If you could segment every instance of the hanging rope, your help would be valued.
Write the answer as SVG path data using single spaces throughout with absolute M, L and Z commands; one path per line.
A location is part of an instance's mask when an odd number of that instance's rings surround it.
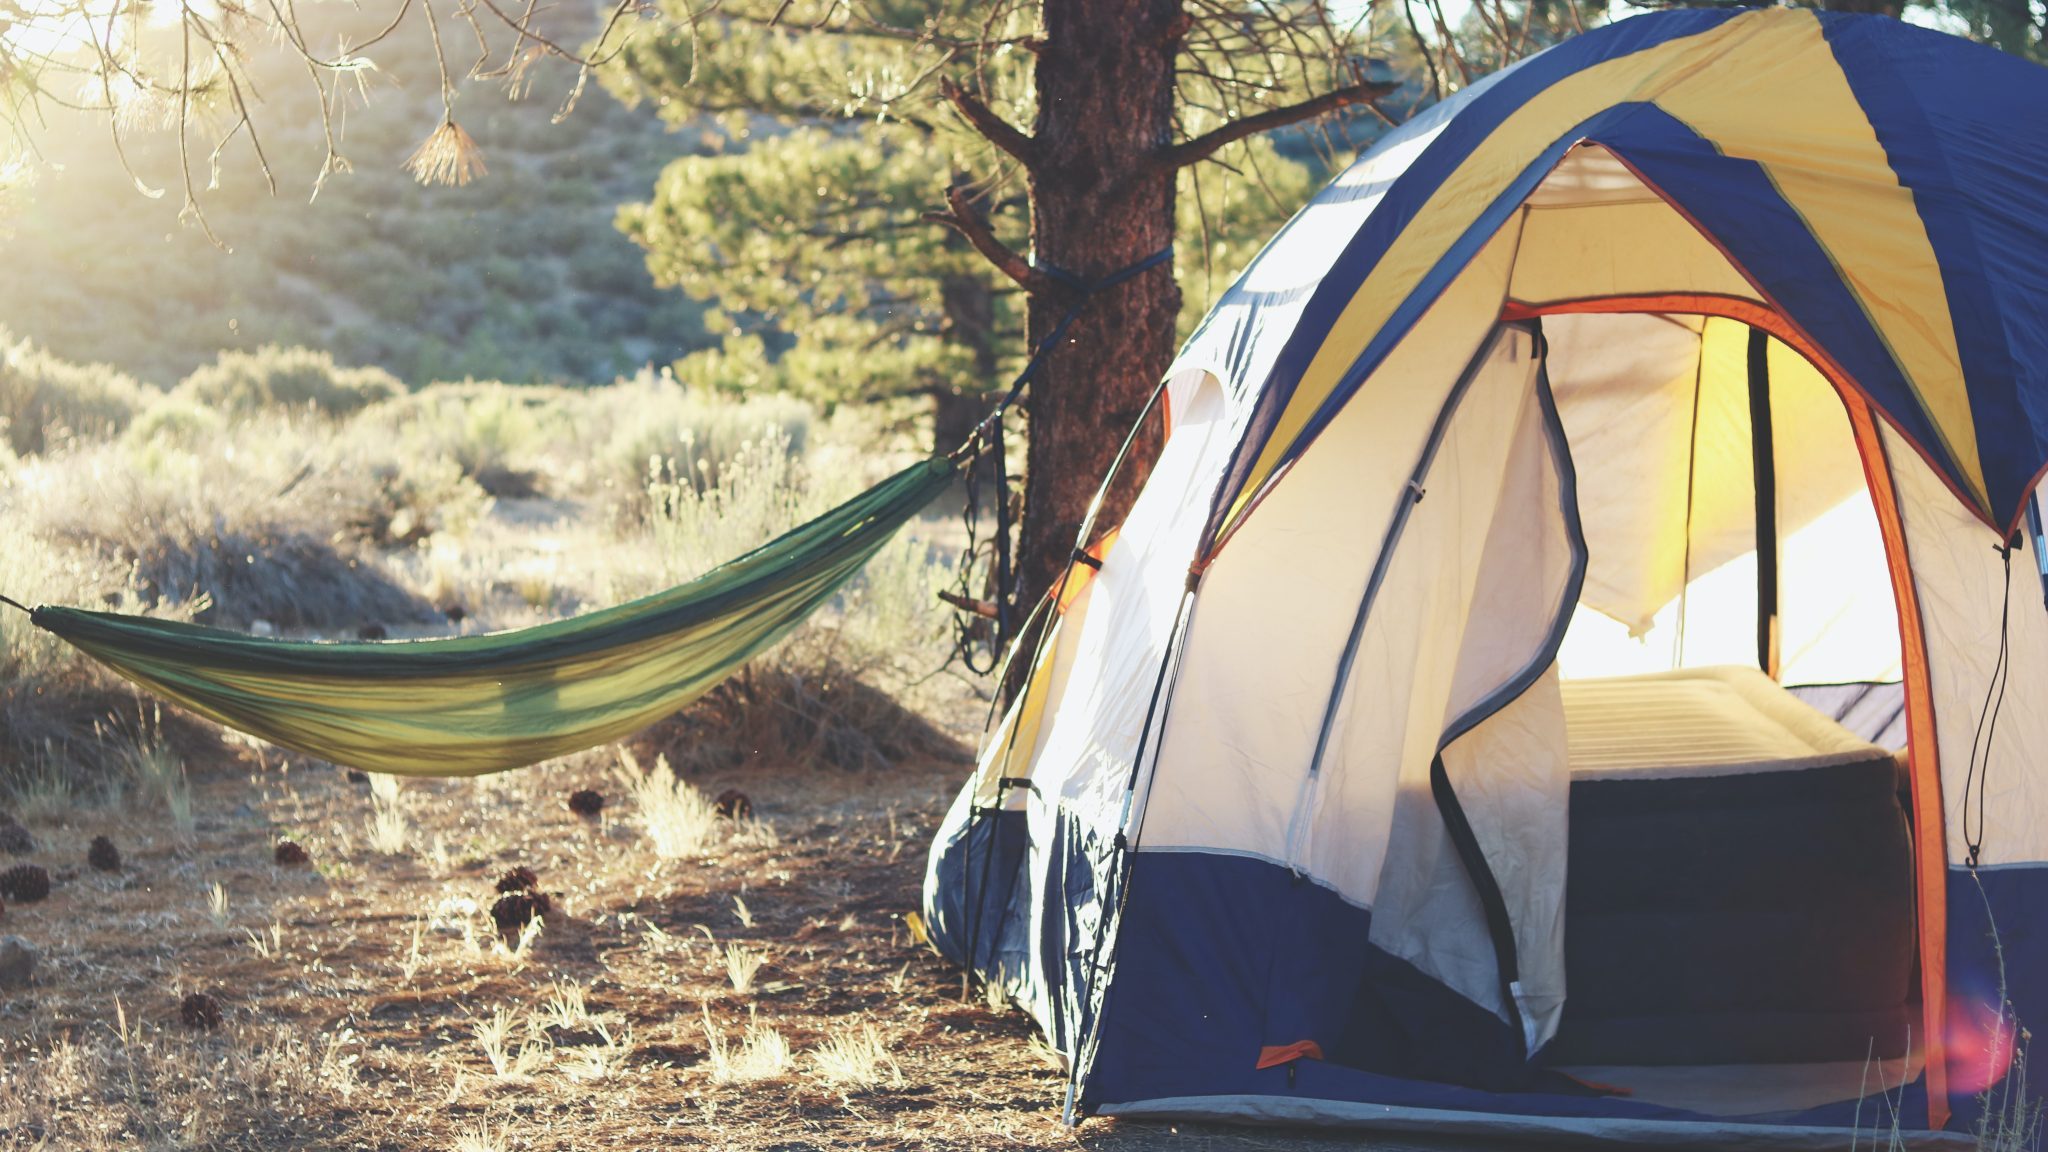
M 1963 833 L 1967 851 L 1966 864 L 1973 870 L 1978 866 L 1983 845 L 1990 764 L 1996 728 L 2009 678 L 2009 646 L 2011 560 L 2013 545 L 2008 542 L 1995 547 L 2001 556 L 2003 571 L 2003 591 L 1998 652 L 1973 740 L 1963 791 Z
M 1170 244 L 1142 260 L 1091 281 L 1049 264 L 1039 263 L 1034 266 L 1071 290 L 1071 303 L 1046 337 L 1036 345 L 1024 367 L 994 406 L 951 457 L 964 468 L 967 503 L 963 516 L 968 539 L 963 555 L 958 591 L 947 598 L 960 612 L 955 621 L 955 651 L 964 666 L 979 676 L 995 670 L 1014 636 L 1015 576 L 1011 546 L 1012 524 L 1003 418 L 1093 298 L 1171 260 L 1175 251 Z M 992 542 L 995 590 L 985 612 L 973 586 L 979 522 L 980 480 L 976 463 L 985 452 L 993 458 L 995 527 Z M 989 637 L 986 653 L 979 652 L 978 636 Z M 993 632 L 978 621 L 993 620 Z

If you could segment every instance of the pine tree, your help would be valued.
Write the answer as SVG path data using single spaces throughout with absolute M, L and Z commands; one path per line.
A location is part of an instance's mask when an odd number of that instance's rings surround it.
M 729 0 L 715 5 L 663 0 L 604 78 L 622 98 L 653 100 L 677 125 L 717 116 L 731 153 L 672 165 L 649 204 L 626 210 L 621 223 L 648 248 L 655 274 L 720 302 L 735 324 L 718 366 L 751 363 L 762 380 L 865 397 L 902 391 L 971 396 L 995 384 L 1079 302 L 1080 285 L 1142 262 L 1191 230 L 1194 250 L 1090 299 L 1031 384 L 1020 600 L 1028 606 L 1065 565 L 1079 521 L 1112 456 L 1169 363 L 1183 326 L 1180 276 L 1197 268 L 1212 287 L 1218 246 L 1233 268 L 1250 254 L 1236 234 L 1268 231 L 1305 193 L 1306 173 L 1258 136 L 1372 100 L 1395 87 L 1364 75 L 1375 31 L 1363 17 L 1346 23 L 1321 2 L 1273 4 L 1155 0 L 1013 0 L 995 5 L 954 0 Z M 1105 523 L 1116 522 L 1143 477 L 1143 466 L 1127 469 L 1109 500 Z M 1359 114 L 1333 125 L 1326 152 L 1348 155 L 1367 119 Z M 1140 448 L 1147 460 L 1158 445 L 1155 421 Z M 1204 201 L 1188 200 L 1201 164 Z
M 680 158 L 665 169 L 649 201 L 621 209 L 619 226 L 643 248 L 658 283 L 676 286 L 717 306 L 709 323 L 724 336 L 722 345 L 676 365 L 684 379 L 717 387 L 760 387 L 789 391 L 826 404 L 920 395 L 933 397 L 937 441 L 948 448 L 965 437 L 985 407 L 982 393 L 993 385 L 1022 324 L 1016 300 L 971 247 L 918 219 L 934 164 L 945 165 L 945 142 L 903 125 L 879 125 L 848 133 L 805 122 L 792 130 L 754 131 L 718 154 Z

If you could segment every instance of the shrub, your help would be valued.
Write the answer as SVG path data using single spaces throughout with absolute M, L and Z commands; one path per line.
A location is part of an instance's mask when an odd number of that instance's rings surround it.
M 96 446 L 23 464 L 16 472 L 14 509 L 44 539 L 79 550 L 99 571 L 126 574 L 124 586 L 145 609 L 184 611 L 209 624 L 243 628 L 260 619 L 282 628 L 331 628 L 432 619 L 430 608 L 355 541 L 399 535 L 398 528 L 460 513 L 464 501 L 485 499 L 449 469 L 437 476 L 431 460 L 405 468 L 395 460 L 396 445 L 385 445 L 382 457 L 275 415 L 246 423 L 221 441 L 188 446 L 163 439 Z
M 561 389 L 467 380 L 461 383 L 439 383 L 366 412 L 352 433 L 386 437 L 402 445 L 407 456 L 451 459 L 460 472 L 492 496 L 523 497 L 540 494 L 542 473 L 552 470 L 546 458 L 551 442 L 572 439 L 563 408 L 568 393 Z
M 104 364 L 84 365 L 61 360 L 26 340 L 16 340 L 0 329 L 0 431 L 8 448 L 21 455 L 40 453 L 60 441 L 73 438 L 102 438 L 116 434 L 128 425 L 150 391 L 130 377 Z
M 330 416 L 346 415 L 404 393 L 403 385 L 392 374 L 375 367 L 351 368 L 337 365 L 330 353 L 302 347 L 266 346 L 255 352 L 225 351 L 213 364 L 199 368 L 177 385 L 176 394 L 220 412 L 245 413 L 275 408 L 296 409 L 309 408 Z
M 85 579 L 48 544 L 34 535 L 19 516 L 0 515 L 0 592 L 31 607 L 39 603 L 97 603 L 101 590 Z M 78 665 L 76 652 L 48 633 L 32 626 L 26 615 L 0 605 L 0 688 L 19 682 L 35 683 L 54 680 Z
M 718 486 L 730 462 L 765 439 L 777 442 L 785 456 L 800 457 L 807 451 L 815 419 L 814 409 L 799 399 L 778 393 L 755 393 L 736 398 L 701 388 L 686 388 L 670 375 L 644 371 L 633 378 L 590 393 L 585 406 L 594 429 L 610 433 L 598 448 L 616 479 L 645 481 L 651 463 L 659 480 L 685 484 L 701 491 Z
M 200 404 L 188 395 L 164 395 L 146 407 L 128 428 L 124 436 L 127 443 L 138 449 L 156 442 L 188 447 L 197 447 L 226 438 L 227 422 L 221 414 Z

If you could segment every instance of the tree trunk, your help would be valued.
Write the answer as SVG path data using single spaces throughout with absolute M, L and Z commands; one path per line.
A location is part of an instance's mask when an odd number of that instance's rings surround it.
M 1034 67 L 1038 108 L 1034 134 L 1038 156 L 1031 187 L 1034 250 L 1039 262 L 1091 281 L 1137 263 L 1172 244 L 1175 225 L 1173 173 L 1148 168 L 1147 161 L 1172 141 L 1175 86 L 1174 62 L 1185 27 L 1179 0 L 1043 0 L 1044 40 Z M 1169 263 L 1091 297 L 1029 387 L 1029 437 L 1018 593 L 1019 615 L 1029 610 L 1068 564 L 1078 527 L 1118 448 L 1174 355 L 1180 293 Z M 1101 523 L 1105 527 L 1120 523 L 1161 445 L 1160 423 L 1154 419 L 1110 494 Z M 1073 301 L 1035 296 L 1028 307 L 1032 346 L 1047 338 Z
M 1887 15 L 1896 18 L 1902 15 L 1905 5 L 1905 0 L 1823 0 L 1821 7 L 1831 11 L 1854 13 Z
M 972 378 L 964 388 L 961 381 L 940 381 L 934 388 L 934 450 L 940 454 L 956 450 L 986 415 L 991 403 L 987 391 L 1004 383 L 996 378 L 997 364 L 994 291 L 987 276 L 962 274 L 941 279 L 940 296 L 947 342 L 969 349 L 973 359 Z M 964 243 L 954 236 L 953 243 Z
M 932 389 L 934 434 L 932 449 L 935 454 L 946 454 L 958 448 L 973 431 L 993 403 L 982 394 L 940 386 Z

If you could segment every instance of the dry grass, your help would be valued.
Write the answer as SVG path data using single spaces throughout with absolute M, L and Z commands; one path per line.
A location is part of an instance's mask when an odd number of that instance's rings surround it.
M 1024 1018 L 958 999 L 958 974 L 917 943 L 902 919 L 917 905 L 925 844 L 960 776 L 961 734 L 980 714 L 957 679 L 938 677 L 946 619 L 928 594 L 946 571 L 915 531 L 890 547 L 837 605 L 698 706 L 633 743 L 492 780 L 353 783 L 344 774 L 154 711 L 12 615 L 0 612 L 0 784 L 60 877 L 48 901 L 6 910 L 6 926 L 44 954 L 34 987 L 0 992 L 0 1148 L 531 1150 L 702 1145 L 723 1148 L 1063 1148 L 1143 1143 L 1154 1128 L 1094 1124 L 1079 1137 L 1057 1123 L 1061 1081 L 1030 1049 Z M 707 565 L 901 465 L 901 455 L 833 440 L 793 401 L 729 404 L 651 377 L 585 393 L 464 385 L 376 402 L 357 412 L 263 409 L 233 424 L 184 396 L 151 399 L 132 422 L 78 420 L 22 456 L 0 451 L 0 593 L 333 637 L 373 623 L 401 637 L 504 627 L 592 607 Z M 536 868 L 555 907 L 508 943 L 488 917 L 492 878 L 516 863 Z M 579 821 L 560 798 L 612 770 L 623 784 L 617 819 Z M 221 1000 L 225 1022 L 209 1033 L 178 1024 L 179 1000 L 197 990 Z M 81 873 L 75 864 L 98 833 L 121 844 L 122 874 Z M 721 821 L 705 798 L 735 786 L 753 798 L 753 817 Z M 311 868 L 273 865 L 280 837 L 309 850 Z
M 776 1029 L 762 1025 L 750 1018 L 743 1037 L 737 1046 L 731 1045 L 713 1021 L 707 1006 L 704 1010 L 704 1029 L 706 1040 L 705 1068 L 714 1084 L 741 1083 L 782 1079 L 792 1065 L 792 1054 L 788 1042 Z
M 726 973 L 735 993 L 743 997 L 754 994 L 756 977 L 768 958 L 765 953 L 752 951 L 737 943 L 728 943 L 724 952 Z
M 447 844 L 445 870 L 425 855 L 382 856 L 362 836 L 364 789 L 333 771 L 248 756 L 194 772 L 195 832 L 181 838 L 140 805 L 80 810 L 34 825 L 52 860 L 73 856 L 97 833 L 120 842 L 133 876 L 177 878 L 192 898 L 169 910 L 151 881 L 87 878 L 60 884 L 46 903 L 7 910 L 8 930 L 36 940 L 47 958 L 36 988 L 0 994 L 0 1134 L 43 1132 L 49 1149 L 377 1149 L 401 1152 L 496 1146 L 528 1152 L 661 1147 L 879 1149 L 1321 1148 L 1315 1139 L 1092 1122 L 1077 1133 L 1058 1123 L 1062 1078 L 1033 1048 L 1026 1019 L 960 998 L 959 973 L 912 939 L 901 918 L 917 904 L 926 842 L 959 775 L 956 765 L 929 762 L 858 776 L 787 763 L 701 779 L 705 791 L 741 784 L 774 823 L 774 843 L 732 834 L 686 862 L 662 858 L 629 820 L 595 830 L 558 801 L 602 765 L 595 756 L 486 781 L 413 781 L 406 792 L 416 842 Z M 479 903 L 511 864 L 530 863 L 564 903 L 520 958 L 495 939 Z M 176 1023 L 179 997 L 200 988 L 220 996 L 228 1019 L 217 1033 L 190 1033 Z M 774 958 L 746 999 L 733 994 L 727 946 Z M 200 893 L 217 880 L 247 932 L 215 930 Z M 270 849 L 283 833 L 309 848 L 315 869 L 275 869 Z M 733 900 L 744 892 L 755 923 L 735 925 Z
M 406 815 L 401 779 L 393 775 L 372 773 L 370 777 L 372 810 L 368 826 L 369 843 L 379 853 L 389 856 L 404 855 L 411 845 L 411 830 Z
M 347 1029 L 321 1032 L 290 1024 L 230 1025 L 213 1034 L 193 1036 L 174 1023 L 136 1019 L 116 1000 L 98 1027 L 60 1029 L 48 1018 L 28 1024 L 26 1034 L 14 1039 L 0 1068 L 0 1133 L 8 1133 L 10 1147 L 63 1147 L 80 1149 L 258 1147 L 257 1139 L 279 1146 L 317 1135 L 325 1126 L 313 1116 L 348 1108 L 361 1097 L 359 1039 Z
M 651 771 L 642 770 L 631 752 L 622 752 L 615 775 L 635 805 L 639 821 L 656 855 L 664 859 L 681 859 L 699 855 L 722 836 L 726 826 L 717 813 L 714 802 L 672 770 L 665 756 L 659 758 Z
M 591 1027 L 599 1042 L 569 1049 L 562 1060 L 563 1071 L 573 1080 L 584 1082 L 601 1082 L 617 1079 L 624 1071 L 633 1046 L 630 1025 L 626 1026 L 622 1034 L 615 1037 L 608 1025 L 600 1021 L 593 1021 Z
M 462 1129 L 456 1134 L 452 1146 L 453 1152 L 507 1152 L 510 1146 L 505 1128 L 493 1125 L 487 1122 L 477 1122 Z
M 494 1075 L 501 1079 L 530 1077 L 552 1061 L 552 1052 L 529 1020 L 522 1020 L 508 1008 L 498 1007 L 488 1019 L 478 1021 L 474 1029 L 476 1039 Z M 515 1039 L 514 1030 L 524 1033 Z
M 856 1027 L 851 1025 L 832 1032 L 812 1054 L 812 1062 L 819 1075 L 828 1083 L 842 1088 L 871 1089 L 887 1086 L 901 1087 L 903 1083 L 902 1071 L 890 1057 L 873 1023 L 864 1022 Z

